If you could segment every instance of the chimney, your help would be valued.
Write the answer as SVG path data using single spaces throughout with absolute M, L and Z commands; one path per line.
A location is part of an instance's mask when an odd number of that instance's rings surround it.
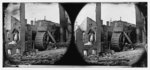
M 26 4 L 22 3 L 20 5 L 20 16 L 21 28 L 20 35 L 20 39 L 21 43 L 20 41 L 21 45 L 20 48 L 21 46 L 21 53 L 22 55 L 25 50 L 25 35 L 26 25 L 25 12 L 25 5 Z
M 109 26 L 109 21 L 106 21 L 107 26 Z
M 100 52 L 102 52 L 101 39 L 101 32 L 102 26 L 101 13 L 101 3 L 96 3 L 96 23 L 98 28 L 97 28 L 96 32 L 96 36 L 97 40 L 96 41 L 97 50 L 98 54 Z
M 103 25 L 103 20 L 99 20 L 101 21 L 101 25 Z
M 31 20 L 31 25 L 35 25 L 33 23 L 33 20 Z
M 27 23 L 27 19 L 25 19 L 25 26 Z

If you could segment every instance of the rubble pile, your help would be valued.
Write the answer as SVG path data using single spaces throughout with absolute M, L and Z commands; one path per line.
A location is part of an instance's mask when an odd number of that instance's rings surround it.
M 124 66 L 131 65 L 136 62 L 137 62 L 140 57 L 142 54 L 144 50 L 140 49 L 134 49 L 136 50 L 132 50 L 120 52 L 116 52 L 112 54 L 110 53 L 108 53 L 102 56 L 94 55 L 89 55 L 87 58 L 90 63 L 98 64 L 103 65 L 120 65 Z
M 37 52 L 36 54 L 33 52 L 29 54 L 31 55 L 24 56 L 20 57 L 22 56 L 16 55 L 12 56 L 13 60 L 11 60 L 17 64 L 22 65 L 27 65 L 34 64 L 32 65 L 36 64 L 34 65 L 39 64 L 54 64 L 55 61 L 59 59 L 61 58 L 59 57 L 62 57 L 65 52 L 66 49 L 62 48 L 64 49 L 47 50 L 48 51 Z

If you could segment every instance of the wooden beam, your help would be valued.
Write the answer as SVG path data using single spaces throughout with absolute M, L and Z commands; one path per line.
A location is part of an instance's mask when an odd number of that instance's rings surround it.
M 48 30 L 48 33 L 50 37 L 53 41 L 55 44 L 56 42 L 56 41 L 50 32 Z
M 136 40 L 137 38 L 137 43 L 141 43 L 142 41 L 142 32 L 144 28 L 143 29 L 144 25 L 144 18 L 143 20 L 144 17 L 142 13 L 139 9 L 138 6 L 135 5 L 136 19 L 136 32 L 137 36 Z
M 132 44 L 132 42 L 128 35 L 124 32 L 123 33 L 124 35 L 130 44 Z
M 59 8 L 60 20 L 60 40 L 61 42 L 65 42 L 66 40 L 66 29 L 67 23 L 66 22 L 65 11 L 63 7 L 59 4 Z

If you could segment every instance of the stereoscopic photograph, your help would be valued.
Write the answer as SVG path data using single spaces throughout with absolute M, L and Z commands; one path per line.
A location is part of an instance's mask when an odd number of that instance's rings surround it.
M 61 5 L 57 3 L 3 3 L 3 5 L 8 6 L 4 8 L 4 32 L 4 48 L 3 48 L 5 59 L 8 59 L 3 63 L 9 66 L 14 65 L 20 65 L 39 64 L 53 64 L 62 57 L 65 53 L 69 45 L 71 38 L 71 26 L 70 19 L 67 13 Z
M 100 3 L 89 3 L 85 5 L 79 13 L 76 19 L 74 28 L 75 36 L 75 41 L 77 45 L 79 51 L 86 62 L 91 64 L 95 64 L 107 66 L 132 66 L 136 65 L 144 67 L 147 66 L 147 26 L 146 3 L 124 3 L 107 3 L 104 2 Z M 144 5 L 141 7 L 145 7 L 145 11 L 144 8 L 140 8 L 141 5 Z M 136 62 L 141 61 L 138 63 Z
M 48 67 L 55 66 L 63 67 L 64 66 L 68 67 L 75 66 L 79 67 L 86 66 L 90 67 L 94 66 L 99 67 L 121 67 L 119 68 L 125 67 L 130 68 L 134 67 L 147 68 L 148 64 L 147 54 L 148 50 L 147 48 L 148 46 L 147 42 L 148 38 L 147 21 L 148 18 L 147 13 L 148 7 L 147 9 L 148 3 L 146 2 L 85 2 L 81 3 L 69 2 L 71 3 L 59 2 L 2 2 L 2 18 L 3 20 L 2 25 L 3 31 L 2 33 L 3 37 L 2 60 L 3 68 L 12 67 L 33 67 L 35 68 L 44 66 Z

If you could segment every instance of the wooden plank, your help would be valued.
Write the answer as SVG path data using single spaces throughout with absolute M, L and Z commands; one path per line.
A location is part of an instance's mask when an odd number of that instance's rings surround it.
M 48 30 L 48 33 L 50 37 L 53 41 L 55 44 L 56 42 L 56 41 L 50 32 Z
M 132 42 L 128 35 L 124 32 L 123 33 L 129 42 L 131 45 L 132 43 Z

